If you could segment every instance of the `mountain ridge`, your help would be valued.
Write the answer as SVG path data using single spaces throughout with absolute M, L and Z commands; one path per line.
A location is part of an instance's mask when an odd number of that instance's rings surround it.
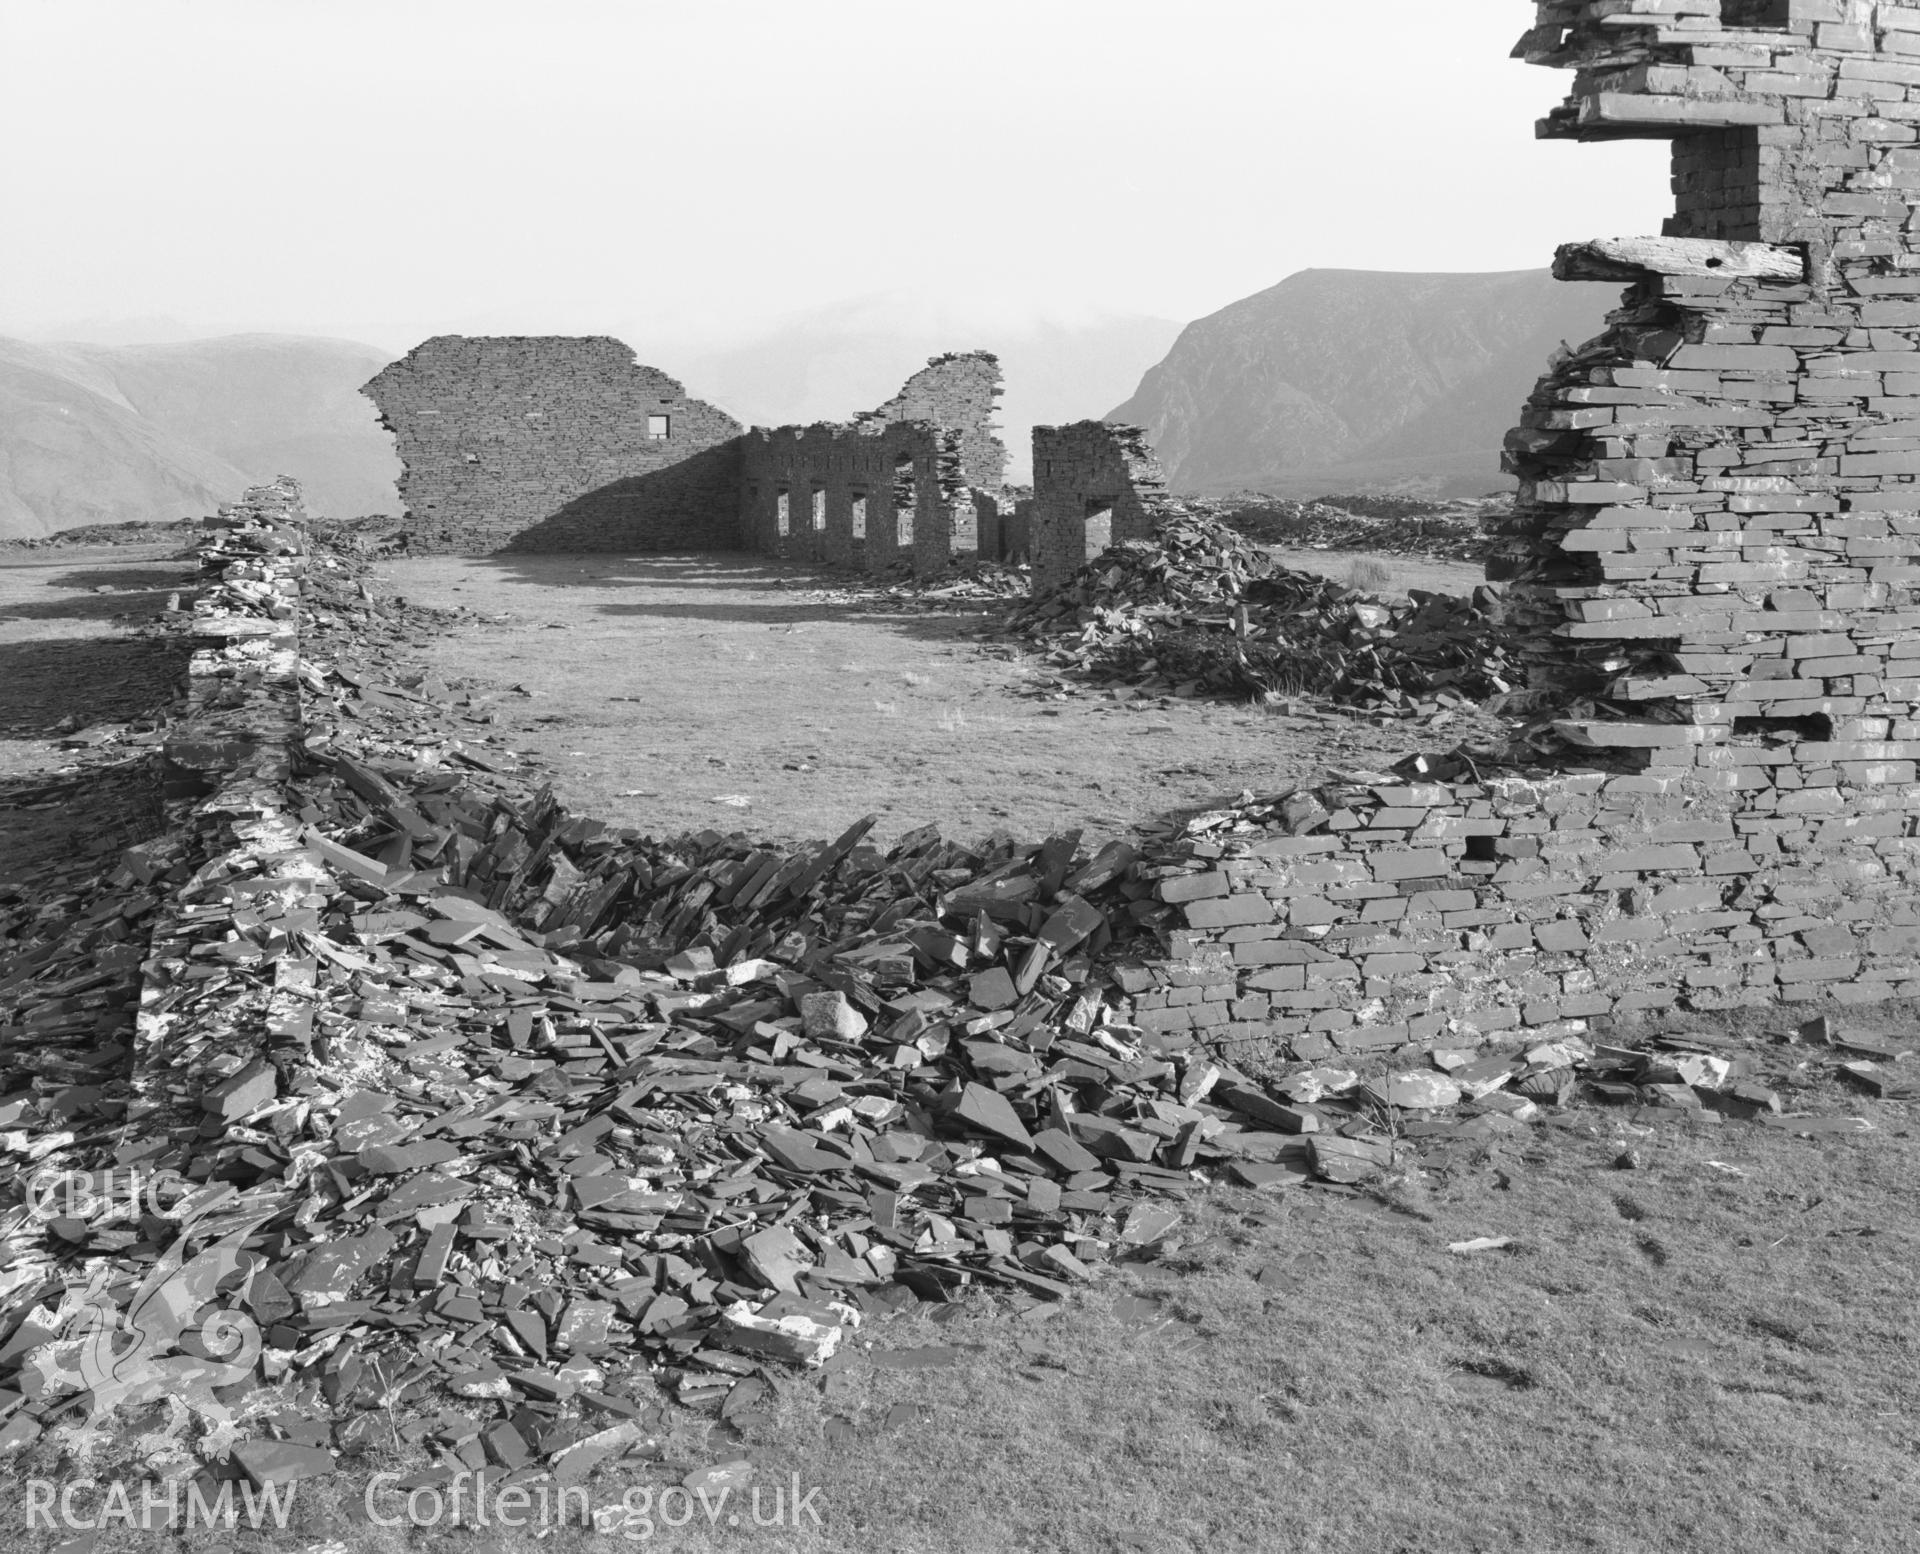
M 386 352 L 359 342 L 282 334 L 243 334 L 164 344 L 113 346 L 82 342 L 34 342 L 0 336 L 0 538 L 34 538 L 82 525 L 199 516 L 232 499 L 246 486 L 285 472 L 301 479 L 312 512 L 340 517 L 397 508 L 394 490 L 399 460 L 358 386 L 390 359 Z
M 1555 282 L 1548 271 L 1428 272 L 1307 269 L 1191 323 L 1108 420 L 1144 425 L 1174 489 L 1202 494 L 1243 488 L 1296 496 L 1327 490 L 1408 489 L 1443 495 L 1476 494 L 1500 487 L 1499 446 L 1553 350 L 1563 339 L 1574 345 L 1598 333 L 1620 293 L 1615 285 Z

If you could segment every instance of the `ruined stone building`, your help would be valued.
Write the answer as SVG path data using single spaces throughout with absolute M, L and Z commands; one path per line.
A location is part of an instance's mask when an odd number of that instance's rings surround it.
M 905 561 L 918 573 L 935 572 L 958 556 L 1005 554 L 999 523 L 1007 454 L 991 422 L 1001 385 L 997 361 L 985 352 L 936 357 L 888 402 L 847 422 L 753 430 L 745 440 L 740 532 L 750 547 L 771 555 L 880 569 Z
M 1141 428 L 1090 420 L 1063 426 L 1034 428 L 1034 496 L 1032 500 L 1030 551 L 1035 592 L 1059 584 L 1113 543 L 1149 538 L 1176 503 L 1167 495 L 1165 478 Z
M 364 386 L 397 442 L 412 547 L 424 551 L 485 552 L 512 545 L 535 549 L 700 549 L 735 545 L 742 427 L 730 415 L 686 395 L 681 383 L 639 362 L 625 345 L 609 337 L 438 337 L 427 340 Z
M 1004 557 L 1012 544 L 1002 521 L 1006 453 L 992 422 L 1001 388 L 997 359 L 984 351 L 936 357 L 885 404 L 844 422 L 747 430 L 609 337 L 441 337 L 428 340 L 366 384 L 405 466 L 401 487 L 412 548 L 427 552 L 751 549 L 780 556 L 884 569 L 903 562 L 928 573 L 970 554 Z

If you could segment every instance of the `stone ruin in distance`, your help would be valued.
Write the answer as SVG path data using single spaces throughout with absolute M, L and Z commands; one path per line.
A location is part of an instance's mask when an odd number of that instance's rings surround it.
M 1482 1029 L 1673 1005 L 1708 1008 L 1832 994 L 1852 1003 L 1920 994 L 1915 819 L 1920 807 L 1920 268 L 1920 6 L 1853 0 L 1542 0 L 1516 55 L 1574 72 L 1572 95 L 1537 126 L 1546 139 L 1671 139 L 1675 211 L 1661 235 L 1567 244 L 1555 256 L 1560 278 L 1617 281 L 1626 289 L 1603 334 L 1558 358 L 1533 392 L 1504 452 L 1519 491 L 1487 569 L 1523 642 L 1533 702 L 1555 713 L 1560 775 L 1422 785 L 1426 819 L 1410 829 L 1341 841 L 1342 860 L 1293 866 L 1281 895 L 1399 894 L 1408 925 L 1367 984 L 1419 1025 L 1442 984 L 1498 966 L 1504 1003 Z M 991 416 L 1000 373 L 985 352 L 938 358 L 886 405 L 846 423 L 747 431 L 608 339 L 441 339 L 430 340 L 367 387 L 400 443 L 413 544 L 436 550 L 748 548 L 788 558 L 936 571 L 958 555 L 1030 554 L 1038 588 L 1063 577 L 1111 542 L 1148 536 L 1170 500 L 1140 429 L 1095 422 L 1034 429 L 1034 497 L 1010 504 Z M 1174 949 L 1236 960 L 1253 930 L 1225 902 L 1208 907 Z M 1271 1013 L 1326 1004 L 1273 970 Z

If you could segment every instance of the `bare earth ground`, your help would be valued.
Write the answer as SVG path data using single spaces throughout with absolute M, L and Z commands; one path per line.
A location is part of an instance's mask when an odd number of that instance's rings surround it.
M 1327 576 L 1341 582 L 1350 582 L 1356 568 L 1381 570 L 1385 575 L 1385 583 L 1364 585 L 1387 594 L 1404 594 L 1410 587 L 1463 596 L 1484 581 L 1484 568 L 1478 563 L 1347 550 L 1277 547 L 1269 547 L 1271 553 L 1286 566 Z
M 1386 727 L 1332 713 L 1289 716 L 1240 703 L 1115 700 L 1103 691 L 1047 692 L 1053 679 L 1028 658 L 981 637 L 985 605 L 940 613 L 848 602 L 842 581 L 751 556 L 521 557 L 413 559 L 388 564 L 393 589 L 416 603 L 505 615 L 497 623 L 435 640 L 425 655 L 442 679 L 480 681 L 488 692 L 523 687 L 492 702 L 514 747 L 546 764 L 560 797 L 577 811 L 661 835 L 710 826 L 788 840 L 837 835 L 853 817 L 878 811 L 886 839 L 930 821 L 957 840 L 975 840 L 1003 827 L 1030 838 L 1079 825 L 1092 837 L 1118 835 L 1164 812 L 1301 780 L 1326 763 L 1369 766 L 1456 741 L 1444 730 Z
M 1160 1261 L 1113 1263 L 1071 1301 L 1016 1318 L 983 1297 L 868 1323 L 849 1363 L 823 1379 L 776 1371 L 773 1409 L 731 1422 L 675 1409 L 670 1430 L 596 1479 L 596 1504 L 675 1485 L 689 1470 L 747 1457 L 767 1489 L 799 1480 L 825 1525 L 755 1529 L 744 1500 L 707 1509 L 683 1498 L 628 1534 L 365 1526 L 363 1490 L 372 1472 L 425 1466 L 417 1450 L 384 1449 L 337 1477 L 301 1483 L 287 1531 L 183 1538 L 110 1529 L 90 1549 L 509 1554 L 641 1546 L 910 1554 L 914 1551 L 1307 1551 L 1317 1554 L 1730 1554 L 1912 1551 L 1920 1518 L 1920 1354 L 1914 1340 L 1920 1158 L 1910 1107 L 1837 1090 L 1812 1053 L 1793 1110 L 1865 1118 L 1873 1132 L 1803 1139 L 1735 1120 L 1662 1121 L 1585 1104 L 1427 1158 L 1374 1191 L 1199 1189 Z M 397 592 L 513 619 L 423 649 L 441 676 L 480 680 L 455 718 L 499 711 L 516 747 L 550 762 L 561 796 L 578 809 L 657 832 L 713 824 L 790 837 L 830 835 L 867 808 L 882 810 L 889 835 L 931 818 L 962 838 L 1003 824 L 1028 837 L 1068 824 L 1116 831 L 1217 793 L 1449 744 L 1445 731 L 1280 717 L 1241 706 L 1026 697 L 1033 664 L 982 649 L 974 617 L 861 611 L 801 572 L 739 557 L 413 560 L 391 566 Z M 69 1537 L 16 1522 L 29 1462 L 0 1477 L 0 1547 L 52 1554 Z M 1912 1010 L 1848 1011 L 1845 1024 L 1912 1033 Z M 1474 1237 L 1511 1237 L 1498 1251 L 1450 1252 Z M 1765 1017 L 1737 1031 L 1768 1042 Z
M 102 824 L 101 804 L 118 813 L 123 806 L 102 791 L 123 789 L 125 775 L 91 776 L 99 761 L 82 749 L 61 747 L 59 729 L 78 732 L 126 721 L 167 700 L 184 685 L 187 649 L 183 644 L 137 638 L 131 628 L 155 616 L 173 591 L 192 578 L 192 564 L 164 559 L 179 547 L 168 545 L 0 551 L 0 879 L 68 849 L 75 831 L 111 839 L 120 833 Z

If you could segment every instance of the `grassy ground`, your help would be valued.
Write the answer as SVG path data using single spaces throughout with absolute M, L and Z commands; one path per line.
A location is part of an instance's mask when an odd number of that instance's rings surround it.
M 1268 1196 L 1222 1187 L 1189 1199 L 1175 1247 L 1157 1261 L 1113 1263 L 1067 1305 L 1017 1317 L 982 1298 L 869 1323 L 853 1361 L 825 1379 L 776 1374 L 772 1404 L 731 1424 L 687 1409 L 592 1481 L 595 1505 L 671 1488 L 693 1469 L 747 1459 L 761 1483 L 817 1487 L 821 1529 L 708 1528 L 696 1501 L 685 1529 L 656 1525 L 652 1543 L 685 1548 L 875 1551 L 1309 1551 L 1321 1554 L 1463 1554 L 1520 1549 L 1550 1554 L 1910 1551 L 1920 1507 L 1920 1354 L 1913 1341 L 1912 1271 L 1920 1250 L 1910 1198 L 1920 1154 L 1903 1107 L 1828 1094 L 1823 1102 L 1875 1121 L 1874 1134 L 1795 1140 L 1740 1122 L 1639 1125 L 1624 1113 L 1580 1108 L 1486 1145 L 1459 1149 L 1368 1193 L 1306 1187 Z M 335 1478 L 302 1484 L 287 1531 L 235 1547 L 375 1553 L 617 1547 L 615 1537 L 364 1526 L 366 1479 L 418 1461 L 385 1455 Z M 1510 1248 L 1463 1256 L 1448 1246 L 1479 1236 L 1512 1237 Z M 905 1370 L 891 1351 L 928 1348 L 952 1363 Z M 110 1530 L 96 1554 L 158 1545 Z M 8 1535 L 7 1549 L 50 1551 L 59 1539 Z
M 1118 701 L 1101 692 L 1050 691 L 1052 676 L 978 634 L 985 617 L 976 612 L 878 611 L 840 597 L 809 573 L 750 557 L 565 557 L 426 558 L 388 563 L 393 589 L 418 603 L 506 613 L 498 624 L 435 640 L 425 655 L 442 678 L 479 680 L 513 745 L 548 765 L 560 796 L 578 810 L 658 834 L 710 826 L 786 839 L 837 835 L 851 817 L 877 810 L 885 838 L 930 821 L 964 840 L 1006 827 L 1025 837 L 1080 825 L 1092 835 L 1117 835 L 1163 811 L 1301 779 L 1327 760 L 1367 765 L 1451 738 L 1338 717 L 1290 717 L 1242 704 Z

